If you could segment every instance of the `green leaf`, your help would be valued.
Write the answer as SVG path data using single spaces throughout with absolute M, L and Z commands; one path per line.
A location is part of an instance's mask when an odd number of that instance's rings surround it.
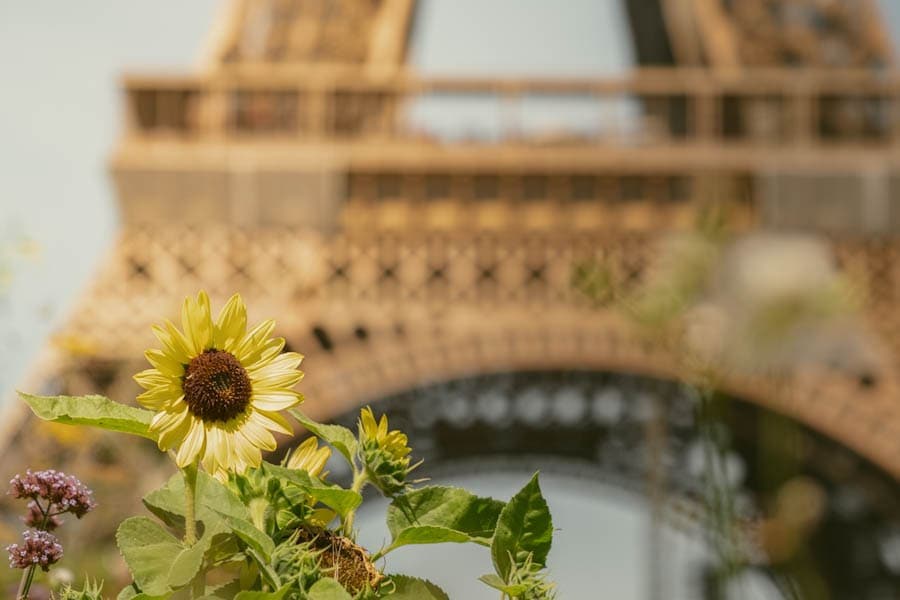
M 334 510 L 341 516 L 345 516 L 360 505 L 363 497 L 357 492 L 345 489 L 335 485 L 330 485 L 312 477 L 304 471 L 276 466 L 268 463 L 263 463 L 264 470 L 270 475 L 295 485 L 323 504 Z
M 137 591 L 132 584 L 122 590 L 118 595 L 116 600 L 166 600 L 171 597 L 171 593 L 159 596 L 153 596 Z
M 310 589 L 308 593 L 308 600 L 352 600 L 352 596 L 334 579 L 325 577 L 316 582 Z
M 150 595 L 139 591 L 133 584 L 131 584 L 120 591 L 115 600 L 166 600 L 171 597 L 172 593 L 167 593 L 163 595 L 157 596 Z
M 494 531 L 499 516 L 505 503 L 490 498 L 478 497 L 465 490 L 451 487 L 430 486 L 407 493 L 397 497 L 388 508 L 387 523 L 395 544 L 401 538 L 401 534 L 415 540 L 444 535 L 443 529 L 465 535 L 468 539 L 463 541 L 473 541 L 487 545 Z M 418 533 L 406 530 L 428 528 Z M 434 541 L 458 541 L 455 539 L 439 540 Z M 436 543 L 434 542 L 415 542 L 419 543 Z
M 233 533 L 245 543 L 259 553 L 267 562 L 271 560 L 271 555 L 275 548 L 273 540 L 249 521 L 222 514 L 222 518 Z
M 204 556 L 211 544 L 213 538 L 218 532 L 207 529 L 202 537 L 192 546 L 183 548 L 174 559 L 168 575 L 168 584 L 171 588 L 176 589 L 186 586 L 192 581 L 202 567 Z
M 350 430 L 344 427 L 337 425 L 322 424 L 313 420 L 308 417 L 298 409 L 290 409 L 290 414 L 309 431 L 321 439 L 335 448 L 350 463 L 351 467 L 355 468 L 354 459 L 358 451 L 358 443 L 355 434 Z
M 291 588 L 291 585 L 285 585 L 275 592 L 249 591 L 243 591 L 234 596 L 234 600 L 281 600 L 286 597 Z
M 128 518 L 120 524 L 116 534 L 117 545 L 131 572 L 136 585 L 146 594 L 161 596 L 172 592 L 169 582 L 169 577 L 174 561 L 185 548 L 182 543 L 165 530 L 156 522 L 147 517 L 140 516 Z
M 250 516 L 247 508 L 234 493 L 217 480 L 200 470 L 197 474 L 197 484 L 196 497 L 203 500 L 196 504 L 196 517 L 198 521 L 214 523 L 221 520 L 223 515 L 250 522 Z M 184 525 L 185 489 L 183 473 L 175 473 L 162 487 L 148 493 L 142 501 L 150 511 L 172 527 L 183 529 Z
M 208 585 L 206 588 L 206 596 L 201 597 L 208 600 L 233 599 L 235 595 L 241 591 L 240 580 L 238 579 L 234 579 L 225 583 L 214 585 Z
M 433 526 L 412 526 L 406 528 L 399 532 L 391 545 L 391 550 L 404 545 L 417 544 L 445 543 L 449 542 L 456 543 L 463 543 L 473 541 L 472 537 L 462 532 L 443 527 Z
M 528 586 L 524 584 L 507 585 L 497 574 L 487 574 L 479 577 L 479 580 L 493 588 L 503 592 L 508 596 L 515 597 L 520 595 L 526 591 Z
M 491 547 L 492 558 L 497 573 L 504 581 L 508 581 L 513 566 L 512 560 L 521 563 L 530 554 L 535 565 L 545 566 L 547 557 L 551 547 L 553 530 L 551 517 L 548 506 L 541 493 L 537 472 L 531 479 L 505 506 L 498 520 Z
M 198 573 L 203 563 L 204 556 L 210 548 L 214 537 L 228 530 L 222 521 L 207 525 L 203 535 L 194 545 L 188 547 L 169 533 L 158 523 L 146 517 L 132 517 L 123 522 L 119 527 L 116 537 L 119 548 L 132 573 L 134 579 L 144 594 L 157 595 L 165 594 L 189 584 Z
M 437 586 L 429 581 L 402 575 L 392 575 L 391 580 L 395 586 L 395 592 L 389 597 L 397 600 L 449 600 L 449 596 Z
M 19 392 L 19 396 L 27 403 L 37 417 L 46 420 L 69 425 L 84 425 L 141 436 L 156 441 L 157 436 L 148 429 L 154 414 L 153 412 L 119 403 L 99 395 L 93 395 L 77 397 L 69 396 L 38 396 Z

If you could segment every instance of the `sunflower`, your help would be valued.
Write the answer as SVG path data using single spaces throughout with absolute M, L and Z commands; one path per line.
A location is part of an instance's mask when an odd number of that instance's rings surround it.
M 303 373 L 297 369 L 303 357 L 295 352 L 282 353 L 285 343 L 284 338 L 269 338 L 275 326 L 273 320 L 266 320 L 247 332 L 246 308 L 239 294 L 232 296 L 213 322 L 208 295 L 201 290 L 196 299 L 186 297 L 182 310 L 182 333 L 170 320 L 152 329 L 164 348 L 148 350 L 144 355 L 153 367 L 133 377 L 145 391 L 136 398 L 141 405 L 156 412 L 149 429 L 155 433 L 161 450 L 177 449 L 175 460 L 180 468 L 199 460 L 207 472 L 223 479 L 230 469 L 239 472 L 261 463 L 261 450 L 273 450 L 277 445 L 271 431 L 292 434 L 290 423 L 278 412 L 300 403 L 303 397 L 291 388 L 302 379 Z

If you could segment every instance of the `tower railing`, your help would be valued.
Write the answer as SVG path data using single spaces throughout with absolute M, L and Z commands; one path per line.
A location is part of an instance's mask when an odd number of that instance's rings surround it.
M 268 67 L 264 70 L 239 68 L 186 77 L 129 76 L 124 81 L 130 139 L 245 140 L 361 141 L 447 143 L 487 145 L 508 144 L 634 147 L 650 145 L 840 146 L 879 147 L 900 145 L 900 72 L 786 69 L 726 71 L 691 69 L 639 69 L 617 78 L 524 78 L 422 77 L 405 74 L 382 76 L 358 70 Z M 469 134 L 458 126 L 455 137 L 447 137 L 415 116 L 425 105 L 448 101 L 479 104 L 481 113 L 496 116 L 494 125 Z M 528 113 L 542 104 L 552 112 L 565 112 L 568 107 L 578 117 L 541 128 L 529 125 Z

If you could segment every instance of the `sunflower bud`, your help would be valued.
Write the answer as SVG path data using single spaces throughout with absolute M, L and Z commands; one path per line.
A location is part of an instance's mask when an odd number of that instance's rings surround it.
M 362 409 L 358 427 L 362 455 L 369 478 L 385 495 L 391 496 L 405 490 L 407 476 L 414 467 L 410 467 L 408 439 L 406 435 L 398 430 L 389 431 L 387 417 L 383 414 L 377 423 L 370 407 Z

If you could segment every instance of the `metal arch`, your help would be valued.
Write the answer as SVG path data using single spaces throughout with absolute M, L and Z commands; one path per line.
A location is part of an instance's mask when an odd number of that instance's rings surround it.
M 670 527 L 697 536 L 702 515 L 702 465 L 697 465 L 694 402 L 691 389 L 674 381 L 638 375 L 592 371 L 500 372 L 444 381 L 410 389 L 378 400 L 375 409 L 389 413 L 392 426 L 407 431 L 417 458 L 425 459 L 421 473 L 426 476 L 474 464 L 502 469 L 524 465 L 597 479 L 652 501 L 651 474 L 653 456 L 649 446 L 648 423 L 659 417 L 665 426 L 665 439 L 660 459 L 664 469 L 663 488 L 666 494 L 658 516 Z M 827 492 L 829 511 L 813 541 L 813 555 L 837 594 L 848 591 L 900 590 L 900 568 L 884 554 L 885 532 L 900 531 L 900 489 L 890 476 L 865 459 L 803 425 L 795 423 L 799 444 L 782 458 L 797 464 L 797 474 L 813 478 Z M 757 435 L 761 420 L 771 414 L 765 407 L 731 396 L 729 422 L 736 471 L 735 488 L 740 517 L 750 523 L 760 516 L 773 490 L 764 480 Z M 354 428 L 358 413 L 354 410 L 339 417 L 336 422 Z M 818 543 L 838 532 L 850 538 L 843 544 Z

